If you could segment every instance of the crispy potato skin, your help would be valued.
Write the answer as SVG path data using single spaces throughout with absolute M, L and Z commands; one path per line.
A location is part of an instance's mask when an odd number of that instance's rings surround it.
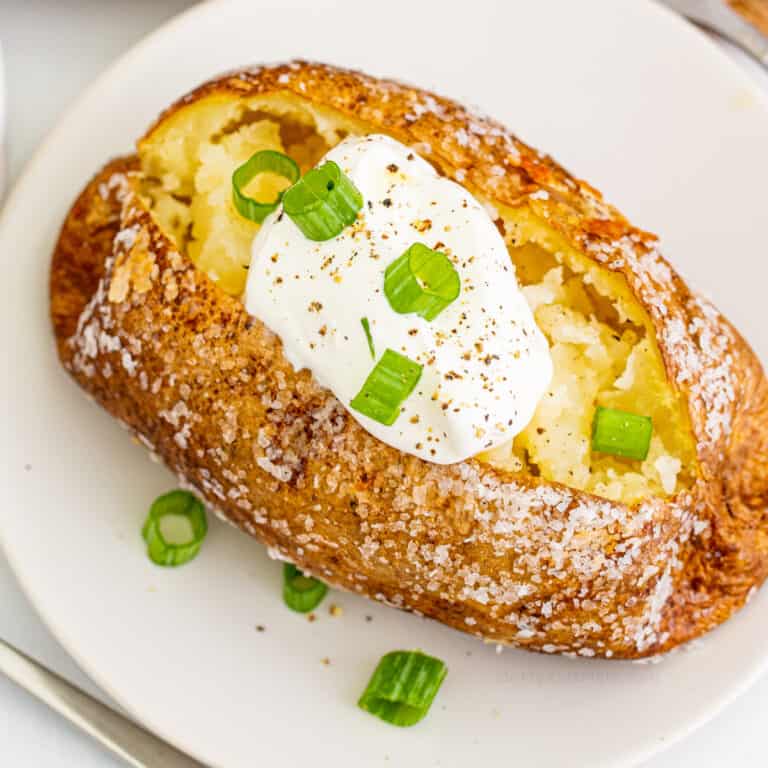
M 286 362 L 279 339 L 176 251 L 139 198 L 135 157 L 112 161 L 87 186 L 64 221 L 51 269 L 51 312 L 61 361 L 80 385 L 135 433 L 223 516 L 305 570 L 335 584 L 492 640 L 534 650 L 631 659 L 663 652 L 716 626 L 739 608 L 767 574 L 768 387 L 760 364 L 744 340 L 712 306 L 692 293 L 658 253 L 655 237 L 634 228 L 592 189 L 488 119 L 474 116 L 457 104 L 414 88 L 316 64 L 298 63 L 233 73 L 205 84 L 170 108 L 156 124 L 198 99 L 280 93 L 315 102 L 414 146 L 443 172 L 504 206 L 528 206 L 592 261 L 621 274 L 651 317 L 670 382 L 686 397 L 699 460 L 699 476 L 691 488 L 668 499 L 648 499 L 632 508 L 531 477 L 508 474 L 473 460 L 450 466 L 432 465 L 383 445 L 361 429 L 329 392 Z

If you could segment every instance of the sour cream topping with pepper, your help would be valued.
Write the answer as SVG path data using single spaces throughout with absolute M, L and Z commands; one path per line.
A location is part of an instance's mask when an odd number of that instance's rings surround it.
M 526 426 L 551 379 L 552 365 L 547 342 L 537 325 L 516 280 L 514 268 L 501 234 L 482 205 L 463 187 L 438 175 L 433 167 L 410 148 L 384 135 L 348 138 L 331 150 L 323 160 L 334 160 L 364 197 L 356 222 L 329 241 L 317 242 L 308 239 L 280 206 L 264 222 L 254 241 L 245 295 L 246 308 L 281 338 L 285 355 L 297 370 L 308 367 L 318 382 L 330 390 L 368 432 L 389 445 L 437 464 L 455 463 L 510 440 Z M 384 292 L 385 269 L 416 242 L 447 255 L 461 279 L 460 295 L 430 322 L 415 314 L 397 314 Z M 388 348 L 423 366 L 421 377 L 390 427 L 349 407 L 377 362 Z M 375 360 L 361 322 L 366 317 L 375 351 Z

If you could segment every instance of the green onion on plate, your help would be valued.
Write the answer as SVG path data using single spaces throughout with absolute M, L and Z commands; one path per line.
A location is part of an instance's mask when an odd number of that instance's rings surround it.
M 363 317 L 361 320 L 361 324 L 365 333 L 371 357 L 375 360 L 375 356 L 376 357 L 374 344 L 369 321 L 367 317 Z
M 285 192 L 283 199 L 284 211 L 294 222 L 308 239 L 315 241 L 326 241 L 335 237 L 356 220 L 357 215 L 363 204 L 363 196 L 334 161 L 327 161 L 322 165 L 309 171 L 296 183 Z
M 350 407 L 384 425 L 391 426 L 397 418 L 402 404 L 415 388 L 422 374 L 423 366 L 403 355 L 391 349 L 387 349 L 368 376 L 361 389 L 351 402 Z
M 328 590 L 327 585 L 319 580 L 305 575 L 291 563 L 285 563 L 283 570 L 283 599 L 287 606 L 297 612 L 306 613 L 314 609 L 324 598 Z
M 207 519 L 203 504 L 189 491 L 175 490 L 159 497 L 153 502 L 142 530 L 142 535 L 146 543 L 149 557 L 155 564 L 170 567 L 181 565 L 191 560 L 196 556 L 207 533 Z
M 234 207 L 244 217 L 257 223 L 261 224 L 266 217 L 277 208 L 284 194 L 282 191 L 275 200 L 270 202 L 260 202 L 245 195 L 242 191 L 258 174 L 268 172 L 282 176 L 293 184 L 300 179 L 300 171 L 298 166 L 288 155 L 272 150 L 263 150 L 256 153 L 247 161 L 233 172 L 232 179 L 232 198 Z
M 598 406 L 596 410 L 593 422 L 592 441 L 592 450 L 636 460 L 645 460 L 649 451 L 652 432 L 652 421 L 650 417 L 636 414 L 630 412 Z
M 459 296 L 461 285 L 459 275 L 449 258 L 443 253 L 429 248 L 421 243 L 413 244 L 399 257 L 388 266 L 385 272 L 384 291 L 392 309 L 399 314 L 416 313 L 427 321 L 433 320 Z
M 359 707 L 389 723 L 398 726 L 411 726 L 419 722 L 427 713 L 447 673 L 447 666 L 440 660 L 417 651 L 394 651 L 383 656 L 358 703 Z

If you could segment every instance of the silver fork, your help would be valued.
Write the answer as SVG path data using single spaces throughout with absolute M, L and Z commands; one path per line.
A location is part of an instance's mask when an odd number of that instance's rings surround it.
M 697 25 L 717 34 L 739 47 L 768 69 L 768 38 L 731 8 L 727 4 L 725 0 L 658 0 L 665 5 L 684 16 Z
M 4 641 L 0 639 L 0 670 L 11 680 L 35 696 L 134 768 L 205 768 L 202 764 L 174 748 L 135 723 L 84 692 Z

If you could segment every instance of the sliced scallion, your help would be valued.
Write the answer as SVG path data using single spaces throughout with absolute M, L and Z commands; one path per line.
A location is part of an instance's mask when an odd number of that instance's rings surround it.
M 592 450 L 636 460 L 645 460 L 649 451 L 652 432 L 652 421 L 650 417 L 615 409 L 598 406 L 596 410 L 593 422 L 592 441 Z
M 305 575 L 292 564 L 286 563 L 283 569 L 283 599 L 287 606 L 297 612 L 306 613 L 312 610 L 322 601 L 328 590 L 327 585 L 321 581 Z
M 461 287 L 459 275 L 449 258 L 443 253 L 429 248 L 421 243 L 414 243 L 399 257 L 388 266 L 385 272 L 384 291 L 391 307 L 400 314 L 416 313 L 428 321 L 432 320 L 458 297 Z
M 270 202 L 260 202 L 244 194 L 242 190 L 259 174 L 268 172 L 284 177 L 292 184 L 298 181 L 300 177 L 300 171 L 298 166 L 291 158 L 284 154 L 273 150 L 263 150 L 256 153 L 247 161 L 236 169 L 232 176 L 232 198 L 234 207 L 243 217 L 260 224 L 273 211 L 277 208 L 285 192 L 279 193 L 276 199 Z
M 366 689 L 358 702 L 358 706 L 368 712 L 391 724 L 399 726 L 411 726 L 419 722 L 427 713 L 447 673 L 447 666 L 440 660 L 417 651 L 393 651 L 382 657 Z
M 412 392 L 421 377 L 423 366 L 403 355 L 391 349 L 387 349 L 370 373 L 359 392 L 351 402 L 350 407 L 384 425 L 391 426 L 397 418 L 402 404 Z
M 365 333 L 371 357 L 375 360 L 375 349 L 369 321 L 367 317 L 363 317 L 361 320 L 361 324 Z
M 158 497 L 152 505 L 142 530 L 142 534 L 147 546 L 148 555 L 155 564 L 163 566 L 178 566 L 192 560 L 198 553 L 207 532 L 207 520 L 203 504 L 191 493 L 179 489 Z
M 314 241 L 325 241 L 334 238 L 355 221 L 358 213 L 363 204 L 362 195 L 334 161 L 328 161 L 308 173 L 284 193 L 283 204 L 285 212 L 296 224 L 307 238 Z

